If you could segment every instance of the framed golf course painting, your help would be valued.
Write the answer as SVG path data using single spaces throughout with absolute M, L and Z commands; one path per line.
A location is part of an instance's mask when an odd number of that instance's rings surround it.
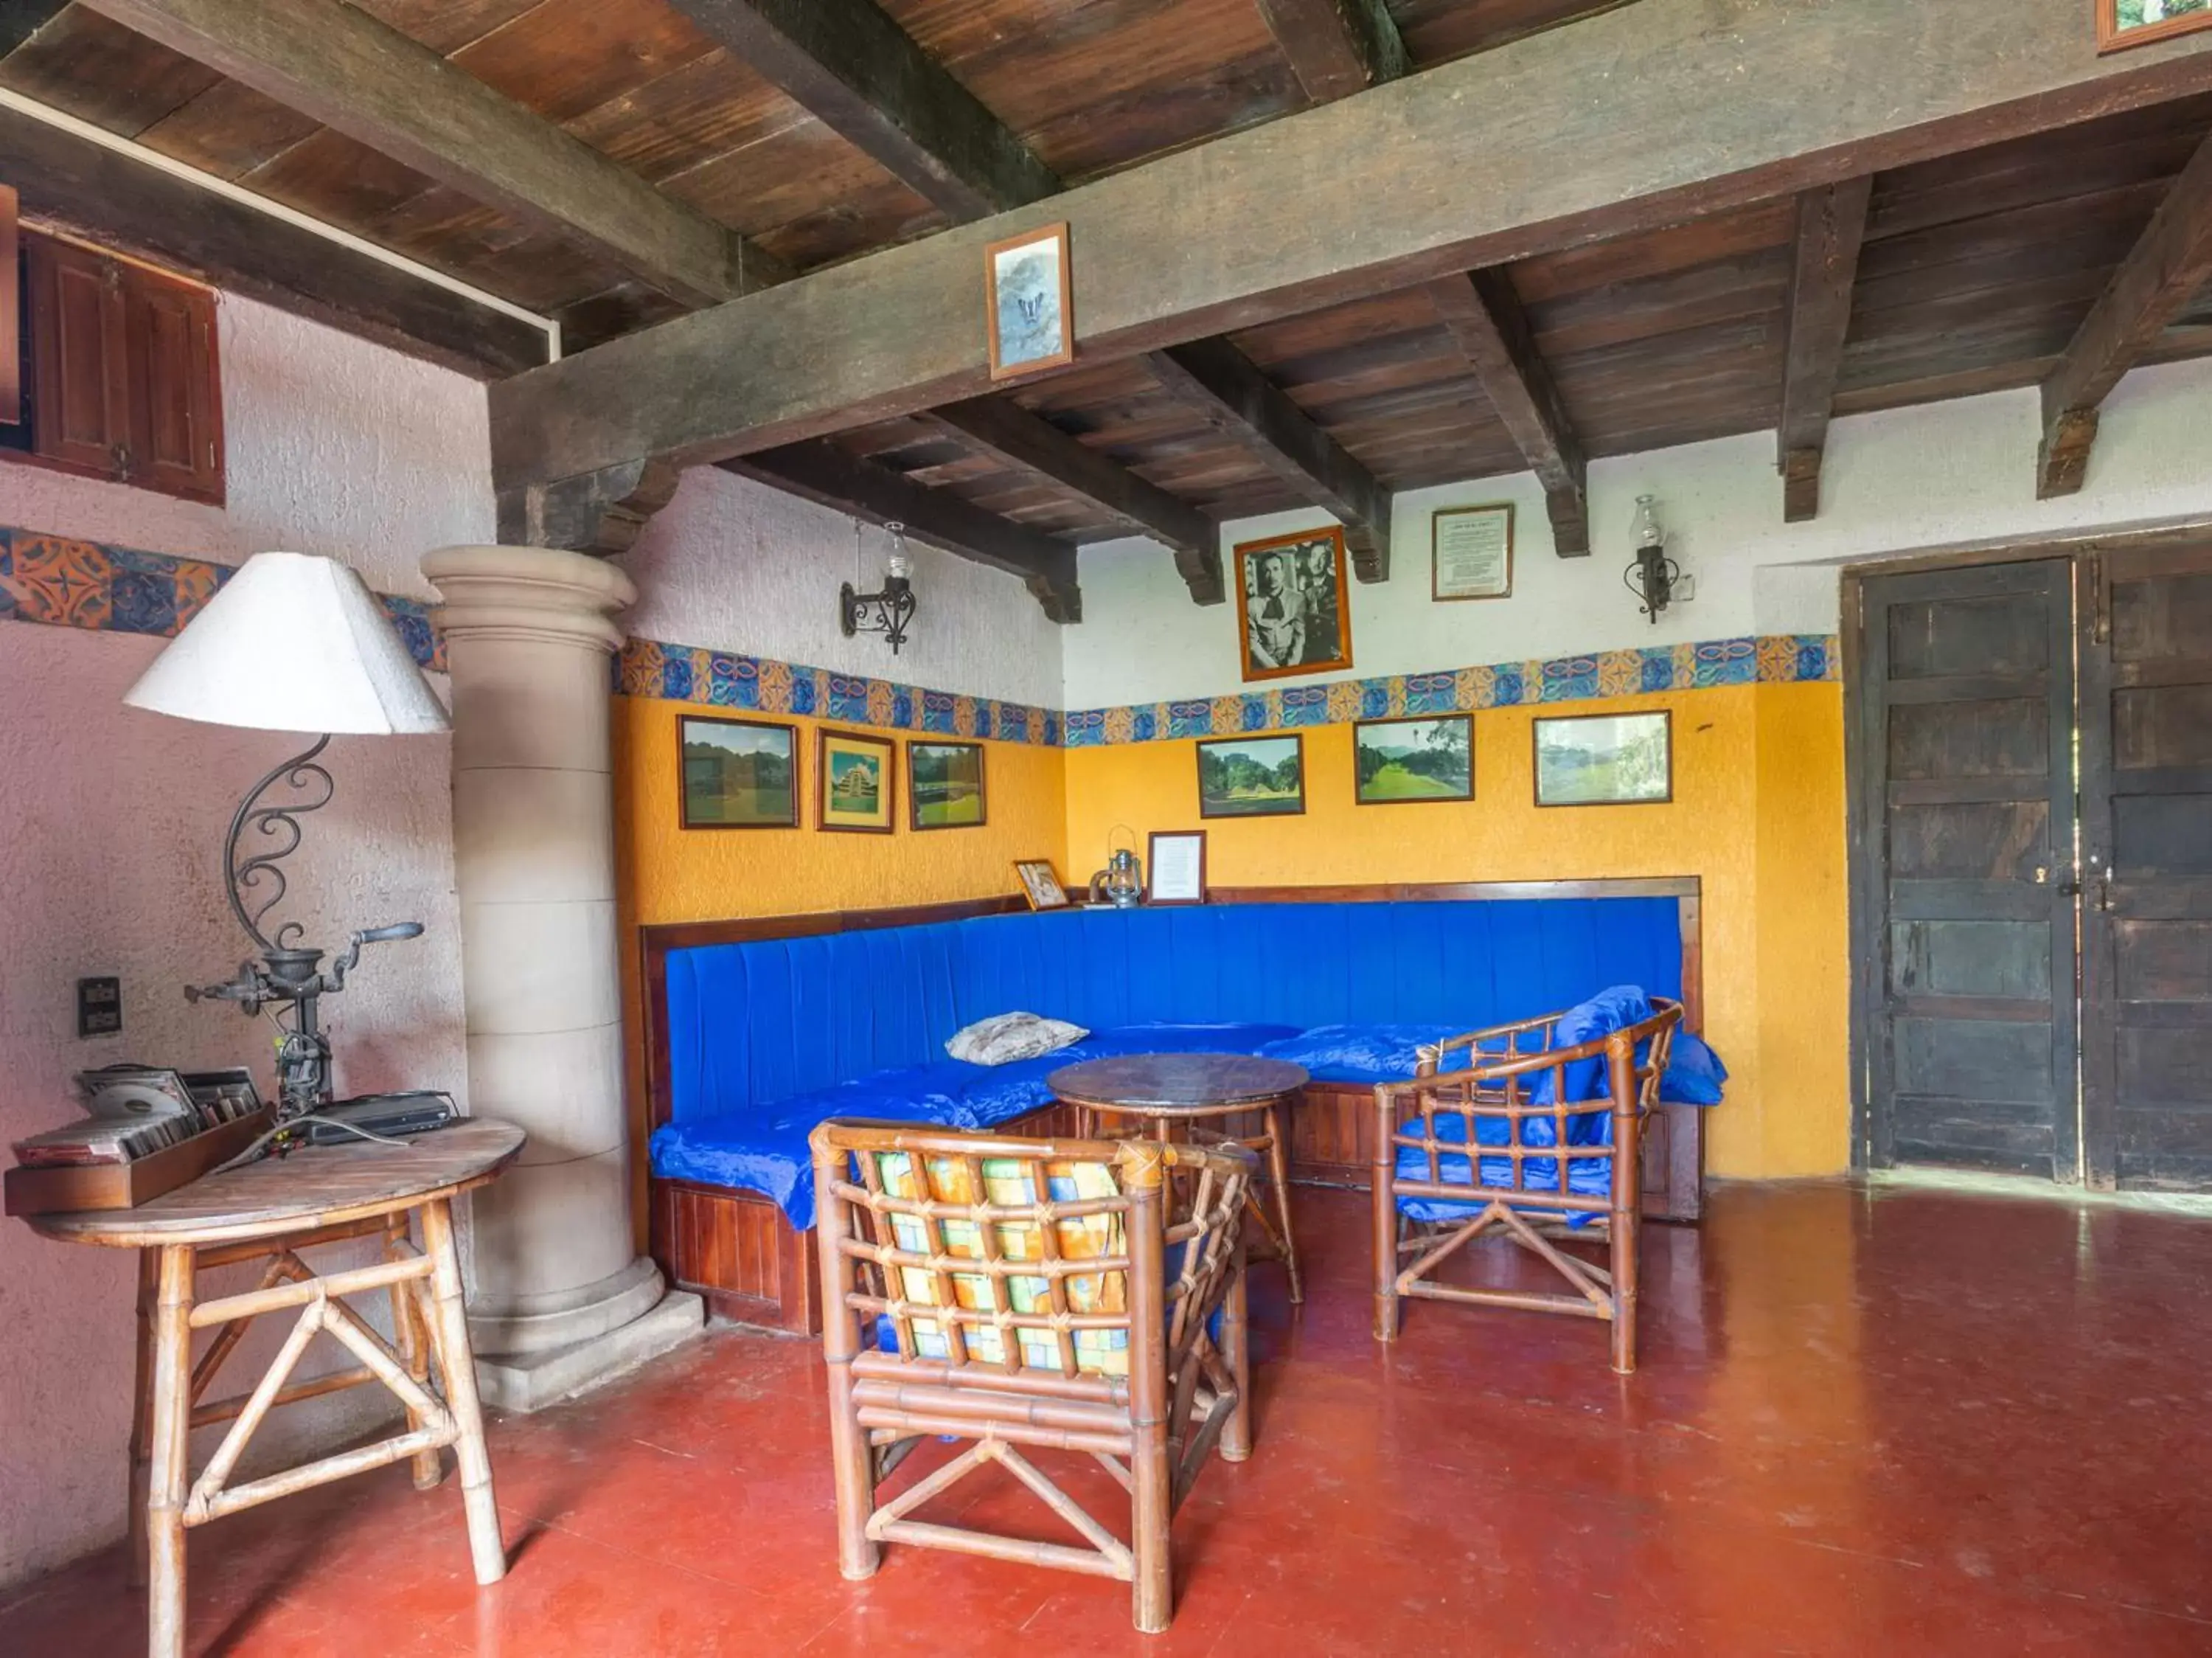
M 891 833 L 894 829 L 893 798 L 896 747 L 891 741 L 850 732 L 823 728 L 818 735 L 817 788 L 819 797 L 818 826 L 824 831 Z
M 1533 722 L 1536 806 L 1544 807 L 1658 803 L 1672 800 L 1671 715 L 1665 710 L 1621 715 L 1538 718 Z
M 982 826 L 987 821 L 983 746 L 972 742 L 929 742 L 909 741 L 907 746 L 910 827 L 917 831 Z
M 681 824 L 684 829 L 796 827 L 799 822 L 797 742 L 793 727 L 770 722 L 688 716 L 678 718 Z
M 1200 815 L 1204 817 L 1295 815 L 1306 810 L 1302 738 L 1294 735 L 1200 741 L 1196 745 Z
M 1360 722 L 1354 726 L 1356 800 L 1361 806 L 1440 801 L 1468 801 L 1474 798 L 1472 716 L 1460 714 Z

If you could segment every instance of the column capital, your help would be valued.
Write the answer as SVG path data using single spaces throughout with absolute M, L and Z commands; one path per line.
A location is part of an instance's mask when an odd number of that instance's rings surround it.
M 446 601 L 432 612 L 432 621 L 449 641 L 472 637 L 529 640 L 593 647 L 611 654 L 621 648 L 625 636 L 612 619 L 636 601 L 636 588 L 625 573 L 604 559 L 562 550 L 518 546 L 466 546 L 440 548 L 425 555 L 419 567 Z

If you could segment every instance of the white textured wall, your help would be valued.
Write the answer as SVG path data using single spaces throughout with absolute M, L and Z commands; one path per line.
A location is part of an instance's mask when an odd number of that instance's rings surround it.
M 70 1118 L 70 1073 L 121 1058 L 194 1066 L 248 1063 L 269 1086 L 270 1031 L 228 1005 L 188 1007 L 180 986 L 228 978 L 248 948 L 220 896 L 220 840 L 236 800 L 261 772 L 305 744 L 287 734 L 227 731 L 123 708 L 119 698 L 163 641 L 0 621 L 0 1142 Z M 427 594 L 415 562 L 430 546 L 491 539 L 493 527 L 483 391 L 477 383 L 250 302 L 226 296 L 220 314 L 230 505 L 222 510 L 0 461 L 0 524 L 231 563 L 272 546 L 348 558 L 381 590 Z M 340 793 L 312 823 L 292 886 L 311 940 L 339 942 L 352 929 L 406 918 L 428 923 L 423 940 L 372 948 L 346 991 L 325 1004 L 337 1047 L 340 1090 L 465 1086 L 458 913 L 453 890 L 447 740 L 338 738 L 327 756 Z M 0 1587 L 101 1545 L 123 1530 L 136 1265 L 128 1253 L 48 1243 L 12 1220 L 0 1231 Z M 269 1449 L 315 1446 L 360 1431 L 384 1411 L 377 1395 L 362 1390 L 277 1412 Z M 126 1027 L 122 1036 L 81 1042 L 74 1033 L 74 979 L 95 973 L 121 974 Z M 232 1362 L 222 1392 L 246 1386 L 283 1330 L 268 1326 Z
M 888 538 L 872 526 L 863 530 L 858 558 L 851 518 L 716 468 L 694 468 L 622 563 L 641 589 L 641 601 L 624 620 L 630 633 L 669 643 L 729 650 L 940 690 L 1050 707 L 1060 706 L 1062 635 L 1080 632 L 1049 622 L 1019 578 L 910 541 L 917 608 L 909 639 L 895 657 L 880 636 L 842 637 L 838 626 L 838 586 L 849 579 L 862 592 L 878 590 Z
M 1966 542 L 2042 537 L 2080 527 L 2212 514 L 2212 475 L 2197 436 L 2212 429 L 2212 363 L 2154 368 L 2129 376 L 2109 404 L 2085 491 L 2073 497 L 2039 503 L 2033 491 L 2039 419 L 2036 393 L 2012 393 L 1842 420 L 1831 430 L 1820 517 L 1809 524 L 1784 525 L 1771 432 L 1595 463 L 1590 474 L 1595 553 L 1583 560 L 1555 558 L 1540 490 L 1530 474 L 1405 493 L 1395 503 L 1391 580 L 1352 587 L 1353 678 L 1765 632 L 1830 632 L 1837 627 L 1837 564 Z M 1087 620 L 1065 638 L 1065 707 L 1080 709 L 1220 694 L 1241 687 L 1235 607 L 1195 607 L 1161 548 L 1134 539 L 1085 548 L 1079 563 Z M 1431 598 L 1430 515 L 1438 507 L 1509 500 L 1517 506 L 1515 595 L 1506 601 L 1435 604 Z M 1638 494 L 1657 495 L 1673 554 L 1696 582 L 1696 598 L 1649 624 L 1622 582 Z M 1301 511 L 1224 526 L 1224 546 L 1329 522 L 1323 513 Z

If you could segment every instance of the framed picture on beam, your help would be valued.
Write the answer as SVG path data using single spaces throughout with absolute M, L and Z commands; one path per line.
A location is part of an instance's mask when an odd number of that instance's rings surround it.
M 1029 234 L 991 244 L 985 249 L 988 351 L 991 378 L 997 381 L 1072 363 L 1074 355 L 1071 269 L 1067 224 L 1063 222 Z
M 2212 0 L 2092 0 L 2097 7 L 2100 52 L 2107 52 L 2166 39 L 2212 25 Z

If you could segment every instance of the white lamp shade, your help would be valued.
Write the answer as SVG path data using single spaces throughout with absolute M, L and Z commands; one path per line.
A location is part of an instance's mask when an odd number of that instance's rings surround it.
M 330 558 L 286 552 L 264 552 L 252 557 L 164 649 L 124 698 L 127 705 L 216 724 L 307 733 L 389 735 L 446 731 L 449 720 L 380 604 L 353 569 Z

